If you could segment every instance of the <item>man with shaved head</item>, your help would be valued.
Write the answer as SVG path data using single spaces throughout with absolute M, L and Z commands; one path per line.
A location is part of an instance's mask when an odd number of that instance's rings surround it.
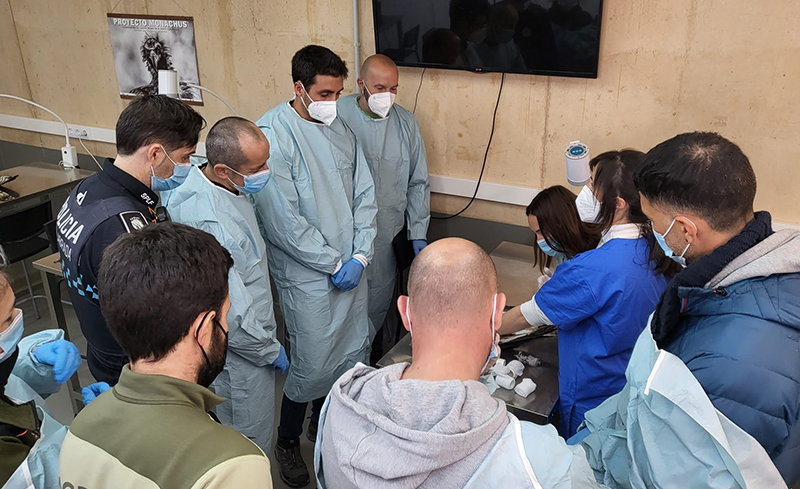
M 559 487 L 584 488 L 599 487 L 580 448 L 570 449 L 558 435 L 554 427 L 521 422 L 507 411 L 503 401 L 493 398 L 485 385 L 478 380 L 486 365 L 506 301 L 504 294 L 497 292 L 497 277 L 493 263 L 487 253 L 473 243 L 455 237 L 435 242 L 423 250 L 414 261 L 409 276 L 409 296 L 400 297 L 397 304 L 405 327 L 412 335 L 412 363 L 399 363 L 379 370 L 359 364 L 336 381 L 320 416 L 315 465 L 319 488 L 443 488 L 484 487 L 542 488 Z
M 216 407 L 215 411 L 221 422 L 236 429 L 257 444 L 265 453 L 269 453 L 272 443 L 274 411 L 274 381 L 276 368 L 285 374 L 289 365 L 284 348 L 275 337 L 276 327 L 265 243 L 260 233 L 255 213 L 248 196 L 261 190 L 271 177 L 267 164 L 270 154 L 270 143 L 254 122 L 238 117 L 227 117 L 217 122 L 210 130 L 206 140 L 208 163 L 192 168 L 184 184 L 173 191 L 161 193 L 173 220 L 206 231 L 231 253 L 235 264 L 228 274 L 231 306 L 227 318 L 229 333 L 227 359 L 224 369 L 211 385 L 212 391 L 228 400 Z
M 381 329 L 392 301 L 397 266 L 392 242 L 401 231 L 406 234 L 400 238 L 410 240 L 416 255 L 427 243 L 427 230 L 430 218 L 430 190 L 426 154 L 417 119 L 412 113 L 394 103 L 398 88 L 398 69 L 394 62 L 385 55 L 377 54 L 367 58 L 363 64 L 358 82 L 360 93 L 340 98 L 338 102 L 339 115 L 353 131 L 366 157 L 375 185 L 375 197 L 378 209 L 376 221 L 377 234 L 374 244 L 374 258 L 367 272 L 369 295 L 369 316 L 373 343 L 371 359 L 374 364 L 382 355 Z

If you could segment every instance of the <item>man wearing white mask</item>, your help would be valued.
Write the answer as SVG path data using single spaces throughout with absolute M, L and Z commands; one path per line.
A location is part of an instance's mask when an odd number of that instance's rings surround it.
M 392 301 L 397 267 L 392 242 L 397 234 L 407 227 L 405 238 L 411 241 L 416 256 L 427 244 L 427 231 L 430 219 L 430 188 L 425 149 L 417 119 L 411 112 L 395 104 L 399 76 L 396 64 L 385 55 L 377 54 L 367 58 L 363 64 L 358 82 L 361 93 L 342 97 L 338 102 L 338 113 L 355 134 L 365 154 L 375 185 L 376 202 L 378 209 L 376 222 L 375 255 L 367 273 L 369 292 L 369 316 L 371 324 L 371 339 L 379 338 L 373 344 L 372 357 L 373 363 L 380 358 L 382 351 L 379 333 Z
M 232 427 L 252 440 L 267 454 L 271 450 L 275 402 L 274 397 L 275 369 L 285 374 L 289 366 L 284 348 L 275 337 L 276 326 L 265 244 L 260 232 L 249 196 L 261 190 L 268 183 L 270 172 L 267 163 L 270 153 L 270 143 L 254 123 L 239 117 L 228 117 L 219 121 L 211 128 L 206 139 L 207 164 L 192 168 L 184 184 L 174 190 L 162 193 L 162 197 L 173 221 L 182 223 L 207 232 L 231 253 L 235 263 L 229 274 L 230 310 L 227 315 L 229 334 L 227 360 L 224 369 L 211 386 L 213 392 L 229 400 L 214 408 L 221 423 Z
M 357 363 L 367 361 L 370 336 L 367 304 L 368 290 L 362 275 L 372 259 L 376 211 L 374 185 L 364 154 L 351 129 L 337 116 L 336 102 L 342 90 L 347 68 L 341 58 L 324 46 L 309 45 L 298 51 L 291 60 L 295 97 L 264 114 L 257 122 L 271 144 L 270 168 L 273 176 L 262 191 L 254 195 L 254 204 L 263 236 L 266 242 L 269 265 L 279 293 L 280 303 L 290 340 L 291 366 L 284 389 L 275 455 L 280 465 L 282 479 L 294 488 L 310 483 L 309 473 L 300 453 L 299 443 L 308 402 L 312 402 L 312 414 L 307 437 L 316 440 L 316 424 L 322 404 L 335 379 Z

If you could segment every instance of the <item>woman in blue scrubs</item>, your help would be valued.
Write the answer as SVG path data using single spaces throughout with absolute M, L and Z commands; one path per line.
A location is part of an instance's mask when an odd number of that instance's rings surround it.
M 636 340 L 643 329 L 670 277 L 678 271 L 656 243 L 647 218 L 641 210 L 639 195 L 633 183 L 632 176 L 644 153 L 631 150 L 607 152 L 596 157 L 590 163 L 593 173 L 592 195 L 599 201 L 599 214 L 591 217 L 596 223 L 584 223 L 579 227 L 590 235 L 597 229 L 601 233 L 598 247 L 579 254 L 558 266 L 552 278 L 544 284 L 531 300 L 505 314 L 500 334 L 509 334 L 528 327 L 551 324 L 558 327 L 559 345 L 560 434 L 566 438 L 574 435 L 586 412 L 621 390 L 625 383 L 624 373 Z M 535 218 L 540 226 L 539 246 L 546 252 L 550 249 L 571 255 L 554 237 L 561 225 L 550 229 L 540 225 L 559 221 L 559 216 L 545 215 L 540 212 Z

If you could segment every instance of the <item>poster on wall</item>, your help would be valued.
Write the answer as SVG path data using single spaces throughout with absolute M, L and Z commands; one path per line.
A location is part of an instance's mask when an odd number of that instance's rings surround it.
M 185 17 L 115 14 L 108 14 L 108 24 L 120 95 L 125 98 L 158 93 L 158 70 L 174 70 L 178 72 L 180 87 L 179 99 L 189 103 L 202 104 L 202 96 L 200 90 L 188 86 L 187 83 L 199 85 L 199 74 L 197 60 L 193 17 Z

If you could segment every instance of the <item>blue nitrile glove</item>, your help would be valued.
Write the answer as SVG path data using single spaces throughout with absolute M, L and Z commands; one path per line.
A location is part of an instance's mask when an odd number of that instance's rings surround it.
M 63 384 L 76 372 L 80 364 L 81 358 L 77 347 L 69 341 L 61 339 L 43 344 L 36 349 L 34 356 L 37 361 L 43 364 L 52 366 L 55 378 L 58 384 Z
M 111 388 L 109 384 L 105 382 L 98 382 L 91 385 L 82 389 L 83 402 L 86 406 L 100 395 Z
M 412 240 L 412 244 L 415 255 L 416 256 L 428 245 L 427 241 L 422 239 L 418 239 L 420 240 Z
M 332 280 L 335 286 L 343 290 L 348 291 L 357 287 L 360 281 L 364 268 L 360 261 L 352 259 L 344 264 L 337 273 L 332 276 Z
M 285 375 L 287 372 L 290 364 L 283 345 L 280 345 L 280 349 L 278 357 L 272 364 L 276 369 L 280 371 L 281 375 Z

